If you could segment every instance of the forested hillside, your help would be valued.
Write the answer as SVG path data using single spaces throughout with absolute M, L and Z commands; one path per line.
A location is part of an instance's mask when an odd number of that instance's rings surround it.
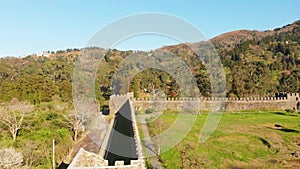
M 285 27 L 263 32 L 255 31 L 235 31 L 224 34 L 212 39 L 211 42 L 215 47 L 221 59 L 225 70 L 227 81 L 227 97 L 243 97 L 272 95 L 276 92 L 300 92 L 300 20 Z M 69 49 L 65 51 L 53 52 L 49 57 L 31 55 L 23 58 L 17 58 L 9 57 L 0 59 L 0 101 L 10 101 L 14 98 L 21 100 L 27 100 L 34 104 L 53 100 L 72 101 L 72 80 L 74 65 L 76 60 L 79 56 L 81 51 L 77 49 Z M 164 92 L 168 97 L 180 97 L 180 92 L 174 79 L 168 74 L 162 71 L 151 69 L 138 73 L 132 81 L 130 90 L 134 91 L 136 97 L 146 97 L 153 91 L 158 89 Z M 111 92 L 111 79 L 120 63 L 129 55 L 134 51 L 129 51 L 107 50 L 104 58 L 99 67 L 96 80 L 96 93 L 98 101 L 105 103 Z M 158 50 L 166 50 L 180 56 L 189 66 L 196 79 L 201 93 L 205 96 L 210 96 L 210 82 L 204 65 L 195 57 L 193 51 L 184 44 L 164 47 Z

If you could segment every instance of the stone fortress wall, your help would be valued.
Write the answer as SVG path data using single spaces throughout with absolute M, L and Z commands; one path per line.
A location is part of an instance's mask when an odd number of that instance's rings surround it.
M 140 139 L 138 130 L 136 122 L 135 115 L 132 105 L 132 98 L 130 94 L 126 94 L 128 95 L 114 95 L 110 96 L 110 100 L 109 104 L 110 108 L 110 113 L 111 115 L 115 115 L 119 110 L 125 103 L 125 102 L 129 100 L 131 105 L 130 107 L 130 111 L 132 118 L 133 130 L 134 134 L 134 138 L 136 145 L 135 145 L 138 158 L 137 160 L 131 160 L 130 165 L 124 165 L 124 161 L 120 160 L 121 161 L 116 161 L 114 166 L 109 166 L 108 161 L 109 160 L 104 159 L 106 149 L 108 145 L 109 137 L 111 133 L 113 128 L 113 124 L 115 123 L 115 118 L 112 119 L 109 126 L 108 130 L 104 139 L 101 146 L 100 151 L 96 154 L 83 150 L 85 149 L 80 149 L 80 150 L 72 161 L 68 168 L 69 169 L 124 169 L 145 169 L 145 161 L 143 156 L 141 140 Z
M 144 111 L 151 108 L 156 108 L 160 106 L 164 106 L 166 110 L 167 109 L 176 110 L 181 110 L 182 105 L 187 102 L 200 105 L 200 110 L 210 110 L 212 103 L 218 104 L 223 102 L 225 106 L 224 108 L 226 112 L 232 111 L 255 110 L 284 110 L 288 109 L 293 110 L 300 110 L 299 97 L 299 93 L 278 93 L 273 97 L 260 97 L 238 98 L 210 98 L 206 97 L 196 98 L 160 98 L 156 99 L 142 98 L 132 98 L 132 104 L 136 111 Z

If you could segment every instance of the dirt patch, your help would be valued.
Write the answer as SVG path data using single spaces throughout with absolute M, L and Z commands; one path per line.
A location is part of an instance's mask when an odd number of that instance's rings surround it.
M 264 124 L 263 126 L 270 129 L 278 129 L 276 130 L 280 129 L 284 129 L 284 127 L 282 125 L 278 124 Z
M 223 166 L 224 168 L 235 169 L 255 169 L 257 168 L 262 169 L 277 168 L 276 166 L 278 165 L 279 161 L 275 160 L 257 160 L 252 160 L 246 163 L 247 162 L 243 162 L 234 160 L 225 160 L 228 161 L 227 164 L 228 165 Z
M 300 146 L 300 136 L 297 136 L 292 138 L 292 142 L 296 144 L 298 146 Z
M 79 140 L 78 141 L 75 145 L 73 149 L 68 156 L 64 161 L 66 164 L 72 163 L 71 162 L 78 152 L 79 152 L 80 148 L 82 148 L 86 150 L 87 151 L 92 152 L 97 154 L 99 152 L 100 148 L 100 146 L 93 141 L 88 135 L 83 135 L 81 139 Z
M 288 168 L 293 168 L 297 169 L 300 168 L 300 157 L 299 159 L 295 159 L 287 160 L 288 163 L 291 167 Z

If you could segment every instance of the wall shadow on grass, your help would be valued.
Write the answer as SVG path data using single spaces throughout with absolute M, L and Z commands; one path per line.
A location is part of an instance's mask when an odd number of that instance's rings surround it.
M 277 130 L 290 133 L 300 133 L 300 131 L 294 129 L 286 128 L 280 128 L 266 127 L 273 130 Z
M 299 131 L 294 129 L 284 128 L 280 128 L 282 129 L 277 129 L 275 130 L 279 130 L 285 132 L 299 133 Z
M 286 113 L 280 112 L 274 112 L 274 114 L 281 115 L 288 115 Z

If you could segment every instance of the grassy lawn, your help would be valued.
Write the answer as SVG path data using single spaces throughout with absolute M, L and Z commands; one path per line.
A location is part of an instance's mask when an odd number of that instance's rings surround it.
M 202 126 L 206 119 L 207 115 L 199 115 L 196 120 L 189 134 L 177 145 L 160 156 L 162 160 L 163 164 L 166 168 L 253 168 L 293 168 L 300 165 L 300 159 L 291 155 L 293 153 L 300 150 L 300 114 L 290 114 L 286 112 L 267 112 L 251 113 L 245 113 L 223 114 L 222 118 L 217 129 L 213 134 L 206 142 L 201 144 L 198 142 Z M 159 118 L 148 123 L 149 133 L 153 136 L 158 134 L 170 127 L 177 117 L 177 112 L 173 111 L 166 111 Z

